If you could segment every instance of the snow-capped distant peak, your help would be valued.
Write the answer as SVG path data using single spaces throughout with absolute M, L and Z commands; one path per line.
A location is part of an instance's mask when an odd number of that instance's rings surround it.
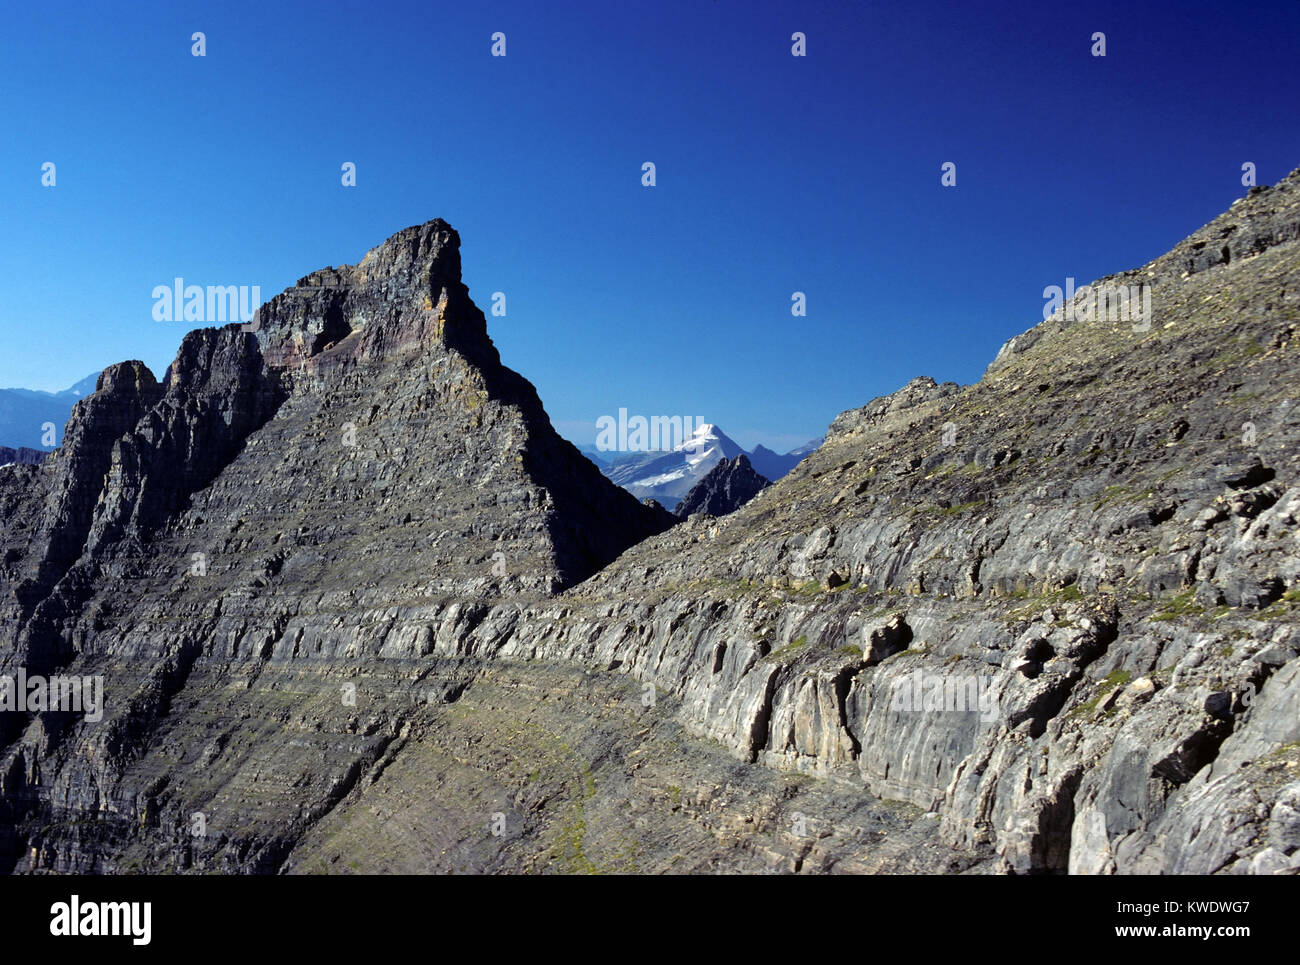
M 615 483 L 627 489 L 639 498 L 654 498 L 671 510 L 692 487 L 721 461 L 734 459 L 745 451 L 715 424 L 700 422 L 673 449 L 647 452 L 624 457 L 601 468 L 602 472 Z M 785 475 L 800 459 L 796 456 L 779 457 L 767 450 L 757 447 L 758 457 L 750 456 L 751 468 L 770 481 Z M 759 468 L 758 462 L 771 463 L 765 472 Z
M 726 435 L 716 424 L 708 423 L 701 423 L 684 440 L 681 445 L 675 447 L 675 451 L 689 450 L 697 454 L 716 447 L 728 458 L 732 457 L 742 451 L 741 447 Z
M 675 446 L 674 450 L 698 450 L 704 444 L 716 441 L 718 437 L 715 425 L 707 423 L 703 423 L 696 426 L 679 445 Z

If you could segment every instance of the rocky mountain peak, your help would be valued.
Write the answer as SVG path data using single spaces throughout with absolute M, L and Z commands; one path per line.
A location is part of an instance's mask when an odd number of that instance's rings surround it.
M 721 516 L 735 511 L 750 500 L 769 485 L 770 481 L 755 471 L 745 453 L 740 453 L 732 459 L 722 459 L 689 491 L 676 508 L 675 514 L 683 520 L 696 513 L 705 513 L 712 516 Z
M 458 233 L 440 218 L 398 232 L 368 252 L 357 264 L 326 268 L 310 273 L 259 309 L 256 330 L 260 350 L 272 367 L 315 371 L 343 366 L 357 360 L 426 352 L 437 355 L 449 347 L 481 367 L 499 366 L 499 356 L 488 335 L 484 315 L 473 303 L 461 278 L 460 241 Z
M 362 284 L 383 280 L 402 288 L 413 280 L 425 293 L 436 294 L 444 285 L 461 283 L 460 236 L 444 219 L 439 218 L 397 232 L 380 245 L 370 250 L 354 269 L 355 283 Z
M 422 600 L 436 609 L 447 598 L 551 592 L 589 575 L 632 543 L 673 523 L 665 510 L 644 507 L 609 482 L 552 428 L 533 385 L 501 364 L 481 313 L 460 280 L 459 236 L 442 220 L 399 231 L 353 266 L 316 270 L 260 308 L 256 323 L 188 332 L 161 383 L 139 360 L 112 365 L 97 379 L 97 391 L 76 403 L 61 447 L 32 480 L 14 475 L 8 512 L 31 527 L 12 525 L 2 544 L 13 598 L 0 611 L 27 664 L 45 667 L 68 657 L 69 628 L 91 606 L 112 608 L 115 579 L 103 575 L 109 561 L 153 574 L 136 588 L 145 596 L 188 597 L 199 611 L 215 598 L 244 600 L 248 615 L 316 607 L 310 587 L 361 578 L 371 603 Z M 205 580 L 184 579 L 196 557 Z M 294 574 L 292 584 L 272 582 L 282 572 Z M 365 577 L 341 574 L 360 565 Z
M 123 392 L 139 396 L 156 393 L 157 381 L 153 374 L 143 362 L 135 360 L 112 364 L 101 372 L 96 383 L 96 393 L 118 394 Z

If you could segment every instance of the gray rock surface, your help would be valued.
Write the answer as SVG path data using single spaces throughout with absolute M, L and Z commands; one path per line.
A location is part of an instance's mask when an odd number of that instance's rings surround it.
M 673 512 L 678 518 L 685 519 L 698 512 L 717 517 L 733 512 L 758 495 L 770 482 L 754 470 L 746 455 L 742 453 L 731 459 L 724 459 L 714 466 L 683 498 Z
M 1045 322 L 1006 344 L 982 381 L 967 388 L 920 379 L 835 419 L 824 445 L 735 513 L 680 522 L 620 491 L 551 428 L 530 384 L 502 366 L 460 278 L 458 238 L 443 221 L 403 230 L 356 265 L 314 273 L 261 309 L 259 329 L 194 332 L 161 383 L 136 362 L 112 367 L 74 413 L 64 446 L 42 464 L 0 472 L 2 672 L 103 674 L 105 715 L 0 713 L 0 859 L 13 871 L 868 871 L 1144 873 L 1294 873 L 1300 865 L 1300 577 L 1296 334 L 1300 325 L 1300 172 L 1245 199 L 1163 257 L 1110 281 L 1153 286 L 1156 323 L 1141 332 L 1125 321 Z

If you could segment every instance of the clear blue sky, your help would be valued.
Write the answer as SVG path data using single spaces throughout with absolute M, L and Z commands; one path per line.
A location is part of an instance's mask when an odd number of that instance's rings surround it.
M 482 308 L 496 289 L 508 294 L 508 317 L 488 320 L 505 362 L 532 380 L 561 432 L 589 442 L 599 415 L 629 412 L 705 416 L 747 447 L 760 442 L 783 451 L 821 432 L 835 415 L 924 373 L 941 380 L 975 381 L 1002 341 L 1041 320 L 1044 286 L 1137 266 L 1160 254 L 1241 196 L 1241 163 L 1255 162 L 1260 183 L 1272 183 L 1300 164 L 1300 2 L 759 3 L 755 2 L 273 3 L 9 4 L 0 43 L 3 150 L 0 154 L 0 385 L 58 390 L 113 361 L 141 357 L 161 376 L 187 325 L 153 321 L 151 290 L 178 275 L 195 284 L 260 284 L 264 300 L 319 266 L 353 262 L 399 228 L 442 216 L 462 233 L 465 280 Z M 807 292 L 808 317 L 790 316 L 793 291 Z M 490 57 L 492 32 L 507 34 L 507 57 Z M 1107 33 L 1107 57 L 1090 56 L 1092 32 Z M 357 163 L 357 187 L 340 186 L 342 162 Z M 957 187 L 940 186 L 942 162 L 957 163 Z M 790 56 L 792 32 L 807 34 L 807 57 Z M 657 164 L 657 187 L 641 186 L 641 162 Z M 191 57 L 192 32 L 206 32 L 207 57 Z M 40 186 L 44 161 L 57 163 L 57 187 Z

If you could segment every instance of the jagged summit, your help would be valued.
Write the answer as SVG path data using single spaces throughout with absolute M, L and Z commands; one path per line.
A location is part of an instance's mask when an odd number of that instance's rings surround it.
M 318 269 L 299 279 L 295 287 L 313 288 L 368 284 L 387 281 L 404 290 L 411 283 L 423 287 L 426 292 L 433 292 L 443 285 L 461 282 L 460 234 L 442 218 L 435 218 L 426 222 L 408 227 L 394 233 L 381 243 L 369 249 L 358 263 Z
M 771 483 L 756 471 L 743 451 L 732 459 L 722 459 L 698 482 L 694 485 L 673 511 L 680 518 L 685 519 L 696 513 L 704 513 L 715 517 L 729 514 L 744 505 Z
M 654 450 L 617 456 L 604 471 L 609 478 L 640 499 L 655 499 L 670 508 L 675 507 L 682 497 L 719 462 L 739 455 L 743 450 L 715 424 L 701 423 L 696 426 L 669 450 Z
M 258 314 L 257 340 L 263 355 L 273 367 L 299 367 L 313 371 L 345 365 L 358 360 L 450 348 L 482 367 L 498 367 L 500 358 L 488 335 L 484 315 L 473 303 L 461 278 L 460 241 L 457 231 L 440 218 L 398 232 L 368 252 L 358 263 L 314 271 L 262 307 Z
M 162 582 L 142 592 L 185 592 L 183 559 L 200 552 L 207 561 L 204 596 L 232 591 L 252 557 L 278 560 L 268 568 L 294 574 L 290 597 L 312 584 L 326 586 L 355 566 L 374 601 L 553 591 L 586 576 L 632 543 L 672 522 L 613 485 L 554 432 L 532 384 L 503 366 L 486 332 L 485 320 L 460 281 L 459 236 L 445 221 L 436 220 L 398 232 L 354 265 L 315 271 L 262 307 L 253 332 L 237 324 L 188 332 L 162 383 L 139 360 L 111 365 L 99 376 L 96 392 L 75 404 L 62 447 L 42 467 L 40 491 L 23 493 L 36 525 L 6 541 L 14 594 L 5 617 L 30 661 L 44 664 L 67 652 L 67 626 L 100 588 L 95 576 L 106 559 L 121 558 L 157 571 Z M 261 576 L 257 589 L 276 596 L 275 580 Z M 277 605 L 263 599 L 249 613 Z
M 382 243 L 369 250 L 358 264 L 352 267 L 360 282 L 381 276 L 406 278 L 414 273 L 421 282 L 430 286 L 437 277 L 456 282 L 461 281 L 460 237 L 457 231 L 442 218 L 435 218 L 421 224 L 413 225 L 396 232 Z M 435 265 L 441 270 L 441 275 L 433 270 Z
M 277 689 L 300 687 L 300 674 L 379 674 L 384 694 L 409 681 L 412 661 L 431 658 L 445 636 L 431 629 L 477 626 L 493 601 L 542 599 L 596 571 L 634 543 L 673 524 L 673 517 L 617 488 L 554 431 L 532 384 L 503 365 L 461 277 L 458 234 L 443 220 L 398 231 L 355 264 L 314 271 L 261 307 L 253 324 L 191 330 L 161 381 L 138 360 L 114 364 L 99 375 L 96 391 L 76 403 L 61 447 L 39 466 L 10 467 L 0 475 L 0 627 L 10 647 L 0 652 L 0 672 L 95 668 L 114 681 L 101 729 L 81 732 L 75 726 L 25 744 L 25 715 L 0 714 L 0 770 L 25 774 L 21 760 L 72 752 L 65 802 L 97 800 L 115 813 L 132 813 L 142 789 L 179 780 L 190 764 L 140 756 L 137 739 L 167 731 L 186 742 L 190 717 L 167 708 L 178 691 L 221 718 L 231 674 L 268 686 L 240 700 L 272 720 Z M 375 742 L 352 737 L 332 680 L 320 711 L 333 722 L 263 743 L 273 773 L 296 774 L 304 740 L 317 746 L 314 784 L 331 795 Z M 282 811 L 269 819 L 254 848 L 272 868 L 286 827 Z M 14 800 L 41 798 L 45 787 L 6 779 L 0 798 L 0 817 Z M 235 754 L 214 765 L 232 787 L 247 779 Z M 80 866 L 75 850 L 60 850 L 58 868 Z M 17 858 L 0 837 L 0 868 Z M 101 755 L 97 734 L 116 735 Z
M 94 393 L 117 394 L 123 392 L 138 394 L 155 392 L 157 388 L 157 380 L 144 362 L 137 359 L 107 366 L 97 377 Z

